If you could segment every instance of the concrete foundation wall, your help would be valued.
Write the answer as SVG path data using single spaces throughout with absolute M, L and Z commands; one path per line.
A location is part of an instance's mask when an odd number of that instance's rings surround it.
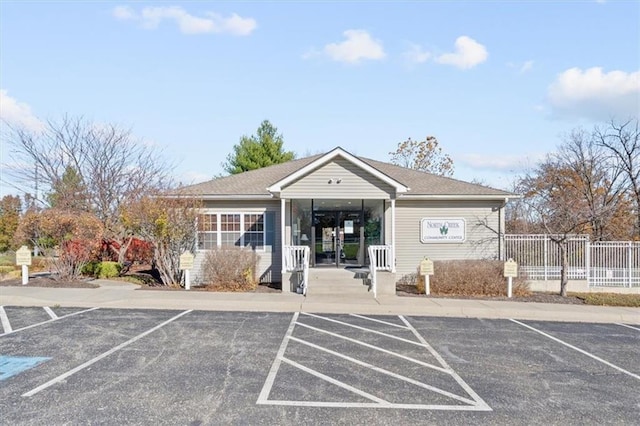
M 391 272 L 383 271 L 377 271 L 376 278 L 377 296 L 392 296 L 396 295 L 396 274 Z
M 567 291 L 571 292 L 592 293 L 609 293 L 632 294 L 640 294 L 640 287 L 589 287 L 586 280 L 569 280 L 567 287 Z M 545 281 L 539 280 L 528 280 L 529 287 L 532 291 L 543 292 L 560 292 L 560 280 L 549 280 Z

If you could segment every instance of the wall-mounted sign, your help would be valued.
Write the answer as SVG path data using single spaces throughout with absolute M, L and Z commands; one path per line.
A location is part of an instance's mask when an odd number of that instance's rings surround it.
M 353 234 L 354 223 L 353 220 L 345 220 L 344 223 L 344 230 L 345 234 Z
M 422 243 L 458 243 L 466 241 L 466 223 L 464 219 L 460 218 L 422 218 L 420 225 L 420 239 Z

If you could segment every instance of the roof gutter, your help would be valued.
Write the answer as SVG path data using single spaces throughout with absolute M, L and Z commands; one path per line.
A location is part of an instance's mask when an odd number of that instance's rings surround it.
M 404 194 L 399 197 L 399 200 L 453 200 L 457 201 L 480 200 L 497 200 L 504 201 L 505 203 L 512 199 L 519 199 L 523 196 L 518 194 L 502 195 L 498 194 L 494 195 L 489 194 L 487 195 L 458 195 L 450 194 L 434 195 L 436 194 L 428 195 L 406 195 Z

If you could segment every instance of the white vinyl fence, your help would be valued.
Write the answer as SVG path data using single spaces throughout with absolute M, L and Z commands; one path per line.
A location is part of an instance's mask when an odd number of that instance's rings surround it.
M 588 235 L 576 235 L 569 238 L 567 255 L 568 259 L 568 278 L 576 280 L 586 280 L 589 286 L 596 287 L 640 287 L 640 243 L 628 241 L 618 242 L 591 242 Z M 544 234 L 510 234 L 505 236 L 505 260 L 511 258 L 517 262 L 520 270 L 531 280 L 560 280 L 561 259 L 560 250 L 557 244 L 553 242 L 552 236 Z

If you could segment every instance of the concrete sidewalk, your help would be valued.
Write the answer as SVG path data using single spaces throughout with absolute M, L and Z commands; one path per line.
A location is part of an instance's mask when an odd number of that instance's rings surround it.
M 304 296 L 292 293 L 227 293 L 177 290 L 136 290 L 138 286 L 116 281 L 94 280 L 101 288 L 93 289 L 24 287 L 0 287 L 0 306 L 42 306 L 159 309 L 182 309 L 236 311 L 340 313 L 410 315 L 448 317 L 507 318 L 530 320 L 640 324 L 640 308 L 606 307 L 583 305 L 535 303 L 501 301 L 386 296 L 377 298 L 347 298 L 337 295 Z

